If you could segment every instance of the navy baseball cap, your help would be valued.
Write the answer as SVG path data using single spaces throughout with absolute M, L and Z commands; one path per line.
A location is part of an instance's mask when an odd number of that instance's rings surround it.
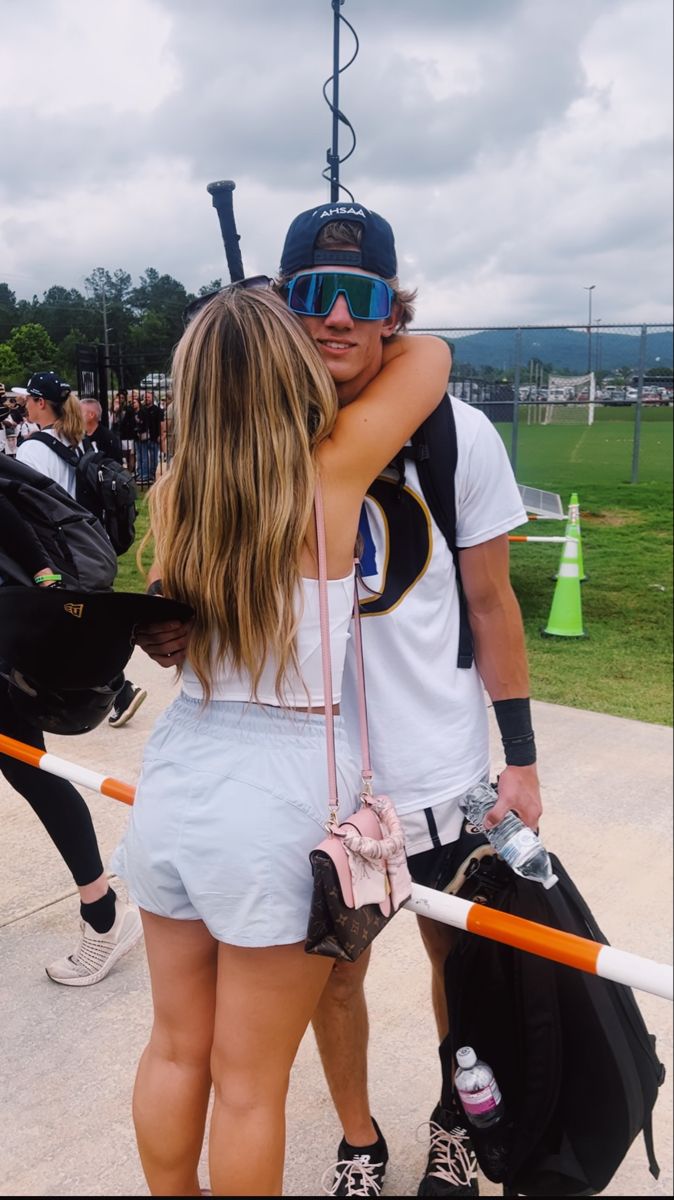
M 282 252 L 280 270 L 283 276 L 292 275 L 303 269 L 324 265 L 341 265 L 361 268 L 387 279 L 395 277 L 397 273 L 397 262 L 393 229 L 383 217 L 355 201 L 348 203 L 325 203 L 299 214 L 290 225 Z M 357 222 L 363 227 L 360 247 L 353 251 L 329 248 L 316 249 L 316 239 L 323 226 L 332 222 Z
M 64 404 L 70 393 L 71 389 L 69 384 L 65 383 L 52 371 L 36 372 L 29 378 L 26 388 L 28 394 L 35 397 L 39 397 L 58 407 Z

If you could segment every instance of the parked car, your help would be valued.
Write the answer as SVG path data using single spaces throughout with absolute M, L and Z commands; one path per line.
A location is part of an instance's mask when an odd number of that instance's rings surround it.
M 141 380 L 139 386 L 141 391 L 159 391 L 164 394 L 171 388 L 171 378 L 165 374 L 161 373 L 150 373 Z

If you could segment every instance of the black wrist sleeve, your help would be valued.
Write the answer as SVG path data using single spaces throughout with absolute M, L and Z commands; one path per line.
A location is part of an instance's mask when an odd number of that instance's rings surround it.
M 536 748 L 531 719 L 530 702 L 529 698 L 513 698 L 515 699 L 497 700 L 493 702 L 494 713 L 499 727 L 507 765 L 522 766 L 531 765 L 536 762 Z

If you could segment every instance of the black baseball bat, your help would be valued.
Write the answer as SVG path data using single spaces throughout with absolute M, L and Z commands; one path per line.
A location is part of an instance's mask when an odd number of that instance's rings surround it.
M 244 278 L 244 270 L 239 245 L 240 237 L 237 231 L 234 214 L 232 193 L 236 186 L 234 181 L 228 180 L 221 180 L 207 184 L 207 191 L 212 195 L 212 203 L 217 212 L 226 255 L 231 284 Z

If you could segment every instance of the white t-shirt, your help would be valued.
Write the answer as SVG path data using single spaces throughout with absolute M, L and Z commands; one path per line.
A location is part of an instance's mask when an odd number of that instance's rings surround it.
M 364 578 L 373 595 L 361 586 L 363 636 L 370 743 L 375 789 L 390 795 L 401 817 L 459 798 L 489 771 L 488 721 L 482 682 L 474 664 L 470 669 L 457 667 L 459 602 L 452 554 L 423 497 L 415 463 L 405 460 L 405 498 L 399 501 L 397 478 L 387 471 L 370 487 L 366 501 L 367 524 L 362 562 Z M 457 546 L 463 548 L 481 544 L 526 522 L 527 518 L 502 439 L 489 420 L 479 411 L 452 397 L 458 452 L 455 480 Z M 343 711 L 353 748 L 359 746 L 354 645 L 350 638 L 343 684 Z M 443 844 L 458 837 L 462 818 L 457 806 L 452 820 L 443 819 Z
M 16 455 L 17 459 L 33 469 L 48 477 L 65 489 L 71 497 L 75 498 L 75 486 L 76 474 L 75 469 L 63 460 L 46 444 L 31 437 L 19 446 Z M 49 436 L 59 440 L 65 445 L 70 445 L 64 436 L 57 434 L 54 429 L 46 431 Z

